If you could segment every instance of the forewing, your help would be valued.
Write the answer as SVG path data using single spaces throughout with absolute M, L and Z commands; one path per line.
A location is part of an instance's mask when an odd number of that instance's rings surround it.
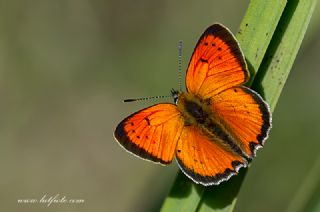
M 259 95 L 251 89 L 241 86 L 235 86 L 237 87 L 230 88 L 214 96 L 211 100 L 211 107 L 213 112 L 219 119 L 234 138 L 238 145 L 247 156 L 251 158 L 255 156 L 255 151 L 260 147 L 262 147 L 271 127 L 271 114 L 268 106 Z
M 158 104 L 142 110 L 124 119 L 117 127 L 114 134 L 117 141 L 128 151 L 140 157 L 154 162 L 158 162 L 162 164 L 167 164 L 171 162 L 173 158 L 175 148 L 183 127 L 183 122 L 180 113 L 175 104 Z
M 200 38 L 195 48 L 188 67 L 186 75 L 186 85 L 188 92 L 198 96 L 204 99 L 206 99 L 228 88 L 245 83 L 249 78 L 249 71 L 248 73 L 244 57 L 241 51 L 238 43 L 235 38 L 229 30 L 220 24 L 214 24 L 205 31 Z
M 185 174 L 195 182 L 204 185 L 217 185 L 221 182 L 227 180 L 238 172 L 239 168 L 247 165 L 247 161 L 238 154 L 234 152 L 227 146 L 223 145 L 223 143 L 217 139 L 211 138 L 206 135 L 195 126 L 187 126 L 184 127 L 176 149 L 176 158 L 180 168 Z

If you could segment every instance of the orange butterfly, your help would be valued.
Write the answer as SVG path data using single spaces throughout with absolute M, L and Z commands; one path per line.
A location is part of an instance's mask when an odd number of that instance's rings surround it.
M 181 170 L 196 183 L 204 185 L 216 185 L 227 180 L 238 172 L 241 167 L 246 167 L 248 163 L 255 155 L 257 149 L 262 147 L 271 127 L 271 115 L 267 103 L 261 98 L 259 94 L 249 88 L 242 86 L 249 80 L 249 74 L 245 60 L 238 43 L 230 31 L 222 25 L 214 24 L 204 31 L 195 48 L 186 73 L 186 84 L 187 92 L 171 90 L 175 103 L 161 103 L 141 110 L 124 119 L 117 127 L 114 134 L 118 142 L 128 151 L 144 159 L 163 164 L 169 164 L 175 156 Z

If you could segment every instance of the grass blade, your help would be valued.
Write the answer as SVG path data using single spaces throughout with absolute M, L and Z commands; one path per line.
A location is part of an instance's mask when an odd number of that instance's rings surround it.
M 204 190 L 202 186 L 200 185 L 195 184 L 190 180 L 180 171 L 179 170 L 177 177 L 168 197 L 166 199 L 161 209 L 161 211 L 196 211 L 197 208 L 203 194 Z
M 316 0 L 306 0 L 302 1 L 296 0 L 289 0 L 286 7 L 285 11 L 282 16 L 276 31 L 272 39 L 272 45 L 269 47 L 258 74 L 255 79 L 252 87 L 260 93 L 266 100 L 273 111 L 275 107 L 283 87 L 288 76 L 299 49 L 304 36 L 316 3 Z
M 236 36 L 239 42 L 243 52 L 247 60 L 247 62 L 251 75 L 251 83 L 259 68 L 266 51 L 279 21 L 286 4 L 287 0 L 273 0 L 269 1 L 257 0 L 251 0 L 248 9 L 241 23 L 239 31 Z
M 309 172 L 306 176 L 302 184 L 299 186 L 298 191 L 291 201 L 287 209 L 287 212 L 311 211 L 319 211 L 320 203 L 319 199 L 320 191 L 320 157 L 319 155 L 313 166 Z
M 298 0 L 284 1 L 271 1 L 253 0 L 250 3 L 246 14 L 241 24 L 237 37 L 244 53 L 251 73 L 251 79 L 252 87 L 262 95 L 270 105 L 273 111 L 293 63 L 300 46 L 310 19 L 316 0 L 298 1 Z M 232 211 L 235 205 L 238 192 L 245 177 L 247 169 L 240 171 L 239 175 L 220 185 L 206 188 L 198 186 L 198 189 L 194 189 L 187 195 L 176 197 L 173 193 L 179 193 L 177 184 L 183 184 L 190 180 L 185 177 L 177 178 L 172 189 L 163 205 L 162 211 L 181 211 L 181 205 L 192 205 L 187 211 Z M 253 77 L 257 72 L 257 78 Z

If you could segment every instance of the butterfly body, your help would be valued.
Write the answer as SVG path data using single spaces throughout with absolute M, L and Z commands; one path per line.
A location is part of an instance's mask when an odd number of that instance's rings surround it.
M 224 145 L 231 150 L 232 150 L 231 146 L 235 146 L 232 144 L 231 137 L 223 123 L 214 112 L 210 109 L 212 105 L 210 99 L 203 100 L 200 98 L 188 93 L 182 92 L 179 96 L 177 106 L 183 118 L 184 122 L 184 127 L 188 127 L 190 126 L 195 128 L 210 140 L 214 142 L 219 142 Z M 227 140 L 231 145 L 228 147 Z
M 239 45 L 230 31 L 220 24 L 214 24 L 203 33 L 196 46 L 188 66 L 186 77 L 187 92 L 171 91 L 175 104 L 169 103 L 161 103 L 141 110 L 124 119 L 117 127 L 114 134 L 117 141 L 128 151 L 141 158 L 162 164 L 169 164 L 175 157 L 181 170 L 196 183 L 204 185 L 216 185 L 236 174 L 241 167 L 246 167 L 248 163 L 255 155 L 258 148 L 262 147 L 271 127 L 271 116 L 268 105 L 264 101 L 259 94 L 243 85 L 249 78 L 249 73 Z
M 181 92 L 178 96 L 177 106 L 181 114 L 184 118 L 185 125 L 205 125 L 213 115 L 212 114 L 208 107 L 207 102 L 191 94 L 185 92 Z

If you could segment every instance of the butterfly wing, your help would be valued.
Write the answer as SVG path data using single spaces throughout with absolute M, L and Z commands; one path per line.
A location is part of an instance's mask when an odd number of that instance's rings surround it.
M 184 127 L 176 149 L 176 158 L 180 168 L 185 174 L 195 182 L 204 185 L 216 185 L 223 181 L 225 181 L 238 172 L 239 168 L 247 166 L 247 161 L 242 157 L 234 152 L 227 146 L 223 142 L 204 134 L 200 129 L 195 126 L 187 126 Z
M 183 126 L 183 121 L 179 111 L 175 104 L 158 104 L 142 110 L 124 119 L 117 127 L 114 134 L 117 141 L 128 151 L 144 159 L 163 164 L 167 164 L 171 162 L 173 158 L 177 142 L 180 136 Z
M 268 105 L 262 99 L 259 94 L 248 88 L 241 86 L 236 86 L 223 91 L 211 98 L 211 106 L 212 112 L 216 115 L 219 120 L 228 130 L 243 152 L 250 158 L 255 157 L 255 151 L 260 147 L 262 147 L 264 141 L 268 135 L 269 130 L 271 127 L 271 116 Z
M 236 143 L 234 144 L 242 150 L 243 154 L 249 158 L 254 157 L 256 149 L 262 146 L 271 126 L 271 116 L 268 106 L 258 94 L 252 90 L 241 85 L 249 80 L 249 75 L 245 60 L 238 43 L 230 31 L 220 24 L 214 24 L 207 29 L 200 38 L 196 46 L 188 67 L 186 78 L 186 84 L 188 91 L 206 102 L 210 102 L 209 107 L 218 119 L 219 123 L 223 124 Z
M 230 31 L 220 24 L 214 24 L 205 31 L 200 38 L 195 48 L 190 61 L 189 64 L 186 75 L 186 85 L 188 92 L 200 97 L 206 99 L 228 88 L 245 83 L 249 78 L 249 71 L 248 73 L 244 57 L 241 51 L 238 43 Z

